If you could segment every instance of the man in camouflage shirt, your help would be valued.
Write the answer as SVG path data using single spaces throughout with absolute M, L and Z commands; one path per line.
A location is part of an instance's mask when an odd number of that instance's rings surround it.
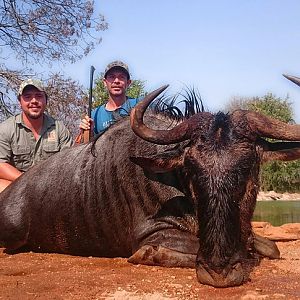
M 18 94 L 18 98 L 22 112 L 15 116 L 11 117 L 0 124 L 0 192 L 6 188 L 9 184 L 15 180 L 32 166 L 65 148 L 69 147 L 73 144 L 71 134 L 61 121 L 58 121 L 45 113 L 47 102 L 47 95 L 41 82 L 37 80 L 29 79 L 21 83 Z

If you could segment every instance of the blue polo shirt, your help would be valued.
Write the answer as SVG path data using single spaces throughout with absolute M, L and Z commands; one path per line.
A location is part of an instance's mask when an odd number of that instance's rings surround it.
M 92 111 L 91 115 L 94 121 L 94 134 L 104 133 L 103 132 L 108 129 L 108 127 L 115 123 L 117 121 L 118 117 L 122 117 L 130 115 L 130 112 L 133 107 L 142 99 L 140 98 L 127 98 L 123 105 L 114 111 L 110 111 L 105 108 L 106 104 L 104 104 L 98 107 Z

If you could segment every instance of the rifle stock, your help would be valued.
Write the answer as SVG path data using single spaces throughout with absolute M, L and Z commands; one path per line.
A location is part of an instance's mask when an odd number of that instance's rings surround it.
M 82 142 L 84 143 L 88 143 L 90 141 L 91 137 L 91 130 L 84 130 L 83 133 L 82 138 Z

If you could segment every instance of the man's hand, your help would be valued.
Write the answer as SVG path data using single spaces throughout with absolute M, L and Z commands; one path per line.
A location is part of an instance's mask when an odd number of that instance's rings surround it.
M 90 118 L 86 115 L 81 121 L 79 127 L 80 129 L 84 131 L 85 130 L 91 130 L 93 131 L 94 126 L 94 122 L 92 118 Z
M 75 145 L 76 144 L 88 143 L 93 135 L 94 122 L 92 118 L 90 118 L 86 115 L 81 121 L 79 126 L 80 130 L 80 134 L 76 137 L 75 141 Z

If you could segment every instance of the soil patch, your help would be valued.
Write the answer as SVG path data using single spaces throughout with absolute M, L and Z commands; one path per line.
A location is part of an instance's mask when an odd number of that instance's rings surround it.
M 171 299 L 300 299 L 300 240 L 285 242 L 276 242 L 281 252 L 281 259 L 277 260 L 263 259 L 259 265 L 253 271 L 249 282 L 240 287 L 219 289 L 199 284 L 196 278 L 195 269 L 168 268 L 129 264 L 125 259 L 117 258 L 113 259 L 89 257 L 79 257 L 57 254 L 24 253 L 11 255 L 5 254 L 0 248 L 0 299 L 70 299 L 74 300 L 79 299 Z

